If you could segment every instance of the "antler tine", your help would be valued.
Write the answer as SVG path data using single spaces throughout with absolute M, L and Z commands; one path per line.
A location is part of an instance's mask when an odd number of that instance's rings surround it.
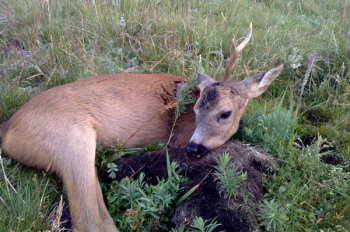
M 237 59 L 240 55 L 242 51 L 249 42 L 252 36 L 252 23 L 250 23 L 249 30 L 243 42 L 238 46 L 237 47 L 235 41 L 233 38 L 230 50 L 230 58 L 228 63 L 224 74 L 223 81 L 229 80 L 235 63 Z

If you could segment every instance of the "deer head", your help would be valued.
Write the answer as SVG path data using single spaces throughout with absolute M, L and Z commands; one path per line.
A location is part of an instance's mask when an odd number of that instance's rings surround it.
M 200 91 L 200 95 L 194 107 L 194 111 L 196 115 L 196 128 L 186 148 L 187 153 L 191 155 L 195 154 L 198 156 L 205 154 L 209 150 L 217 148 L 226 142 L 238 129 L 240 120 L 246 109 L 250 100 L 259 96 L 265 91 L 272 82 L 279 75 L 283 68 L 282 64 L 266 72 L 258 74 L 243 80 L 229 80 L 234 64 L 243 49 L 247 44 L 251 38 L 252 32 L 252 27 L 250 24 L 250 29 L 244 41 L 238 46 L 235 45 L 235 41 L 233 40 L 230 51 L 230 58 L 222 81 L 218 82 L 205 74 L 197 73 L 198 87 Z

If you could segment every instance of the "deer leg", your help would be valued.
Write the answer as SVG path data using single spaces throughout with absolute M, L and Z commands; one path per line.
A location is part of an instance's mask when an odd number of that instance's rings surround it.
M 112 219 L 105 216 L 108 212 L 106 208 L 102 208 L 103 213 L 103 218 L 101 218 L 99 203 L 102 193 L 95 190 L 100 188 L 96 173 L 95 164 L 96 137 L 94 131 L 83 131 L 79 129 L 72 131 L 75 133 L 66 134 L 64 141 L 60 143 L 65 145 L 59 147 L 61 156 L 56 156 L 54 168 L 62 177 L 67 192 L 74 232 L 117 232 L 116 227 L 111 225 Z M 107 225 L 105 218 L 109 218 Z
M 70 209 L 73 225 L 74 231 L 79 232 L 104 232 L 103 225 L 102 221 L 99 214 L 96 190 L 95 169 L 93 160 L 89 160 L 81 159 L 81 161 L 75 166 L 65 170 L 65 172 L 62 177 L 66 188 Z M 92 154 L 90 152 L 89 156 Z
M 96 186 L 96 190 L 98 205 L 100 216 L 103 222 L 103 224 L 106 232 L 107 231 L 115 231 L 119 232 L 119 231 L 116 227 L 114 222 L 108 211 L 104 202 L 103 195 L 100 187 L 98 179 L 96 175 L 96 181 L 97 185 Z

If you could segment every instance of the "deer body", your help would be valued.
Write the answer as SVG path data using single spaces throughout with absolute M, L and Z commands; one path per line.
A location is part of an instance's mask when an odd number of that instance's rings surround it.
M 100 76 L 75 82 L 48 90 L 34 97 L 20 108 L 0 130 L 4 151 L 12 158 L 28 166 L 46 170 L 50 170 L 62 177 L 67 189 L 74 225 L 83 225 L 75 228 L 79 231 L 117 231 L 109 229 L 99 229 L 100 225 L 94 225 L 102 221 L 114 229 L 114 225 L 104 205 L 103 200 L 94 165 L 96 146 L 99 144 L 103 146 L 114 146 L 119 144 L 128 147 L 135 147 L 158 142 L 164 142 L 168 140 L 173 120 L 168 105 L 174 103 L 174 93 L 177 82 L 185 81 L 185 78 L 167 74 L 114 74 Z M 83 211 L 88 213 L 84 216 L 80 215 Z M 90 191 L 95 188 L 95 193 Z
M 2 129 L 4 149 L 14 157 L 19 159 L 29 165 L 33 164 L 30 159 L 36 159 L 38 151 L 28 155 L 33 148 L 33 140 L 38 144 L 38 148 L 44 155 L 39 159 L 44 163 L 43 167 L 48 168 L 47 164 L 51 162 L 47 161 L 46 154 L 53 150 L 53 141 L 71 139 L 75 137 L 74 133 L 78 134 L 85 131 L 85 138 L 92 133 L 97 143 L 105 147 L 110 146 L 122 145 L 126 147 L 135 147 L 158 142 L 165 142 L 169 137 L 172 119 L 172 113 L 167 107 L 174 103 L 175 82 L 184 82 L 185 78 L 167 74 L 130 74 L 124 73 L 98 76 L 50 89 L 32 98 L 15 113 Z M 65 143 L 55 142 L 60 146 Z M 41 151 L 47 146 L 48 151 Z
M 104 203 L 95 167 L 95 152 L 98 145 L 106 147 L 120 145 L 127 147 L 135 147 L 144 146 L 148 144 L 168 141 L 173 123 L 173 109 L 178 83 L 186 82 L 186 78 L 168 74 L 131 74 L 123 73 L 98 76 L 53 88 L 39 94 L 31 99 L 18 110 L 0 129 L 0 138 L 4 150 L 7 155 L 25 165 L 57 173 L 63 180 L 67 191 L 74 231 L 81 232 L 114 232 L 118 231 Z M 219 147 L 224 143 L 237 131 L 240 119 L 244 112 L 250 100 L 262 94 L 283 69 L 283 65 L 241 81 L 233 81 L 228 79 L 234 63 L 241 51 L 251 38 L 252 27 L 246 38 L 236 49 L 234 42 L 231 48 L 231 57 L 227 67 L 223 81 L 218 82 L 206 75 L 198 73 L 197 78 L 200 95 L 195 104 L 190 105 L 185 113 L 180 116 L 174 128 L 174 146 L 186 146 L 187 154 L 203 154 L 207 151 Z

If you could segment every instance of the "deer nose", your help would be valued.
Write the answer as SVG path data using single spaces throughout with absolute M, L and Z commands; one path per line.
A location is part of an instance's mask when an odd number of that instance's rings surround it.
M 201 144 L 198 144 L 194 142 L 190 142 L 185 148 L 187 155 L 191 156 L 195 156 L 194 155 L 198 158 L 202 155 L 205 155 L 209 151 L 206 147 Z

